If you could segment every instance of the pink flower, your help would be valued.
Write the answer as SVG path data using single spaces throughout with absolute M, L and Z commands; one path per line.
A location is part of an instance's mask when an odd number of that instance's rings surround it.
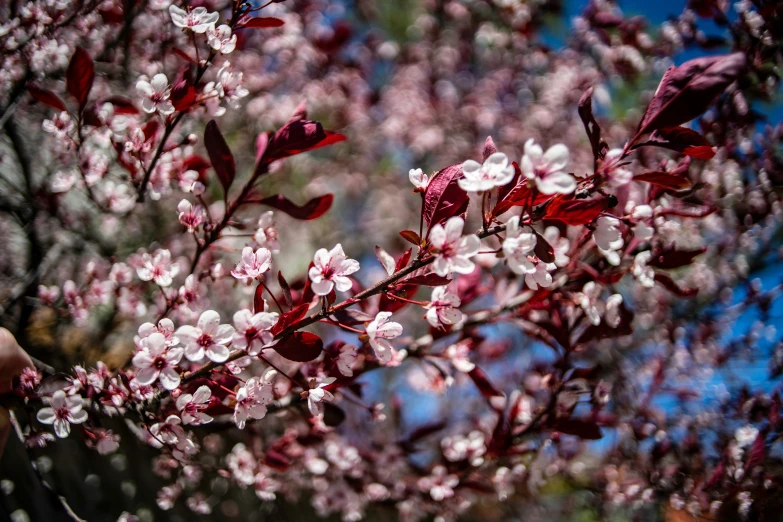
M 248 352 L 248 355 L 254 356 L 260 353 L 261 349 L 273 341 L 274 336 L 269 330 L 277 323 L 279 315 L 275 313 L 261 312 L 254 314 L 248 309 L 244 309 L 236 312 L 233 317 L 235 331 L 232 341 L 232 345 L 237 348 Z
M 222 25 L 215 28 L 214 25 L 207 30 L 208 43 L 214 50 L 219 51 L 223 54 L 229 54 L 236 48 L 237 36 L 232 34 L 230 26 L 226 25 Z
M 176 401 L 177 408 L 180 412 L 181 419 L 184 424 L 200 425 L 208 423 L 212 421 L 212 417 L 203 412 L 208 406 L 212 394 L 211 390 L 208 386 L 202 385 L 196 390 L 194 394 L 183 394 L 178 397 Z
M 459 217 L 451 217 L 444 226 L 439 224 L 433 227 L 430 234 L 430 242 L 434 250 L 433 253 L 435 257 L 434 270 L 437 274 L 444 277 L 453 272 L 467 274 L 473 272 L 474 264 L 469 258 L 478 253 L 480 246 L 480 241 L 477 235 L 471 234 L 463 237 L 464 220 Z
M 519 216 L 514 216 L 506 222 L 506 236 L 502 245 L 504 254 L 507 260 L 508 265 L 514 273 L 522 275 L 535 272 L 535 265 L 531 257 L 537 242 L 537 236 L 531 231 L 526 233 L 525 229 L 519 226 Z
M 389 321 L 392 315 L 392 312 L 379 312 L 373 321 L 366 326 L 366 335 L 368 336 L 370 345 L 374 351 L 376 356 L 381 363 L 388 363 L 392 358 L 394 350 L 388 339 L 393 339 L 400 336 L 403 331 L 403 327 L 398 323 Z
M 177 366 L 182 358 L 184 350 L 180 347 L 168 348 L 164 334 L 155 332 L 140 341 L 141 350 L 134 355 L 132 362 L 139 370 L 136 379 L 140 385 L 147 386 L 152 385 L 156 380 L 160 380 L 161 385 L 168 390 L 176 389 L 180 383 L 180 376 L 177 370 Z
M 358 347 L 351 344 L 343 344 L 340 348 L 340 353 L 336 360 L 337 367 L 341 374 L 349 377 L 353 376 L 353 369 L 352 367 L 356 360 L 357 356 Z
M 428 492 L 433 500 L 439 502 L 454 495 L 454 488 L 459 484 L 459 478 L 453 474 L 448 474 L 446 469 L 443 465 L 438 465 L 433 468 L 431 475 L 419 479 L 418 484 L 420 490 Z
M 425 192 L 428 186 L 430 180 L 427 175 L 423 173 L 422 169 L 409 169 L 409 181 L 413 184 L 415 188 L 414 192 Z
M 358 261 L 347 258 L 342 247 L 339 243 L 330 251 L 322 248 L 315 253 L 313 265 L 309 271 L 309 276 L 312 283 L 312 290 L 317 295 L 323 296 L 327 295 L 335 288 L 339 291 L 348 291 L 352 286 L 351 280 L 347 276 L 356 272 L 361 268 Z
M 550 271 L 556 268 L 555 264 L 538 261 L 535 266 L 535 270 L 533 272 L 525 274 L 525 283 L 533 290 L 538 290 L 539 287 L 550 287 L 553 281 Z
M 179 222 L 183 225 L 187 227 L 189 233 L 193 233 L 206 219 L 206 214 L 203 206 L 199 205 L 194 206 L 190 201 L 183 199 L 178 205 L 177 209 Z
M 185 432 L 181 425 L 182 423 L 181 419 L 176 415 L 170 415 L 166 418 L 165 422 L 153 424 L 150 428 L 151 434 L 165 444 L 173 445 L 178 444 L 180 440 L 187 439 Z
M 544 153 L 540 145 L 536 144 L 533 139 L 529 139 L 524 146 L 524 153 L 520 166 L 523 174 L 529 179 L 534 180 L 539 191 L 544 194 L 550 195 L 559 193 L 566 194 L 572 193 L 576 187 L 576 181 L 573 176 L 563 171 L 569 160 L 569 151 L 565 145 L 557 144 L 551 147 Z
M 136 89 L 139 94 L 144 97 L 142 103 L 142 107 L 145 112 L 150 113 L 159 112 L 161 115 L 166 116 L 174 112 L 174 106 L 169 100 L 170 92 L 167 78 L 165 74 L 159 73 L 150 80 L 145 76 L 140 77 L 136 84 Z
M 186 357 L 192 361 L 201 360 L 205 355 L 214 362 L 221 363 L 226 361 L 230 352 L 227 346 L 235 332 L 234 328 L 227 324 L 220 324 L 220 315 L 211 309 L 201 314 L 196 327 L 187 325 L 181 327 L 177 330 L 176 334 L 186 346 L 184 352 Z
M 153 280 L 158 285 L 162 287 L 170 286 L 179 271 L 179 266 L 171 262 L 171 255 L 169 250 L 164 249 L 160 249 L 155 252 L 154 257 L 147 253 L 142 254 L 142 266 L 137 268 L 138 277 L 143 281 L 148 281 Z
M 504 153 L 496 152 L 492 154 L 481 164 L 473 160 L 468 160 L 464 162 L 462 166 L 464 177 L 458 180 L 459 187 L 468 192 L 484 192 L 507 184 L 514 178 L 514 167 L 509 162 L 507 157 Z
M 260 382 L 258 378 L 254 377 L 246 382 L 244 386 L 240 387 L 236 394 L 235 398 L 236 402 L 234 414 L 234 421 L 239 429 L 243 429 L 248 419 L 260 420 L 267 414 L 267 406 L 274 398 L 272 385 L 268 382 Z M 266 379 L 270 377 L 268 373 Z
M 427 320 L 432 327 L 437 328 L 442 326 L 455 324 L 462 320 L 463 314 L 457 309 L 461 303 L 459 297 L 448 291 L 447 286 L 441 286 L 433 289 L 431 299 L 426 316 Z
M 310 388 L 307 395 L 308 403 L 308 407 L 312 415 L 319 418 L 324 412 L 324 402 L 330 402 L 334 400 L 334 395 L 324 388 L 330 385 L 337 380 L 333 377 L 328 377 L 318 384 L 315 379 L 310 379 L 309 384 Z
M 260 248 L 255 251 L 250 247 L 245 247 L 242 252 L 242 260 L 231 273 L 234 278 L 241 280 L 248 280 L 248 282 L 256 279 L 271 268 L 271 252 L 265 248 Z
M 208 31 L 218 21 L 219 15 L 217 12 L 209 13 L 205 7 L 198 7 L 192 10 L 186 11 L 174 5 L 169 5 L 169 12 L 175 26 L 185 29 L 188 29 L 196 33 L 202 34 Z
M 83 409 L 82 397 L 78 396 L 66 397 L 65 392 L 60 389 L 54 393 L 49 402 L 49 407 L 45 407 L 39 410 L 36 417 L 40 423 L 47 424 L 53 424 L 56 435 L 61 438 L 65 438 L 70 434 L 70 424 L 80 424 L 86 421 L 88 417 L 87 413 Z
M 279 253 L 280 249 L 280 244 L 278 240 L 278 232 L 275 227 L 274 214 L 272 211 L 268 211 L 261 214 L 258 221 L 257 230 L 254 236 L 254 239 L 259 246 L 267 249 L 274 253 Z
M 189 274 L 185 280 L 184 285 L 180 287 L 178 293 L 181 300 L 185 307 L 194 312 L 207 306 L 208 300 L 202 296 L 206 291 L 206 286 L 199 281 L 199 277 L 194 274 Z

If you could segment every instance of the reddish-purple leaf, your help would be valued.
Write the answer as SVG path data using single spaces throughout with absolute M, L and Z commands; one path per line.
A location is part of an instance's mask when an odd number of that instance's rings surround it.
M 75 98 L 79 105 L 80 110 L 84 108 L 93 84 L 95 75 L 95 70 L 93 61 L 86 51 L 80 47 L 77 47 L 70 61 L 66 71 L 66 87 L 69 93 Z
M 682 126 L 659 129 L 653 132 L 648 141 L 637 146 L 655 146 L 680 152 L 688 156 L 703 160 L 709 160 L 716 154 L 714 149 L 704 136 L 693 130 Z
M 303 303 L 289 311 L 281 314 L 279 317 L 278 322 L 270 330 L 273 335 L 277 335 L 285 330 L 305 317 L 309 308 L 308 303 Z
M 279 195 L 272 196 L 259 200 L 258 203 L 269 206 L 284 212 L 289 215 L 297 219 L 304 220 L 311 220 L 319 218 L 329 210 L 333 202 L 334 194 L 327 194 L 312 199 L 302 206 L 298 206 L 283 196 Z
M 323 350 L 323 342 L 321 338 L 315 334 L 310 332 L 295 332 L 281 340 L 272 348 L 278 353 L 285 358 L 297 362 L 308 362 L 317 358 Z
M 196 60 L 195 60 L 189 56 L 186 52 L 181 49 L 174 47 L 173 50 L 174 53 L 182 58 L 188 62 L 195 65 L 197 64 Z
M 568 418 L 566 419 L 559 419 L 553 423 L 552 428 L 562 433 L 579 437 L 586 440 L 597 440 L 602 438 L 602 433 L 598 424 L 594 420 L 588 419 Z
M 648 172 L 634 176 L 634 181 L 647 182 L 667 190 L 679 191 L 687 189 L 692 186 L 690 180 L 684 177 L 661 171 L 657 171 L 653 172 Z
M 655 281 L 659 283 L 672 293 L 680 297 L 693 297 L 698 293 L 699 289 L 687 288 L 682 288 L 669 276 L 660 272 L 656 272 L 654 277 Z
M 434 287 L 448 285 L 452 279 L 433 273 L 423 275 L 418 275 L 402 281 L 403 283 L 413 285 L 427 286 Z
M 581 119 L 590 142 L 594 157 L 596 160 L 604 158 L 608 149 L 608 145 L 601 135 L 601 129 L 596 120 L 593 114 L 592 107 L 592 101 L 593 87 L 589 87 L 583 94 L 578 105 L 578 113 Z
M 458 180 L 463 176 L 462 164 L 456 164 L 445 168 L 433 176 L 426 190 L 423 210 L 424 220 L 429 227 L 444 222 L 452 217 L 464 214 L 467 210 L 469 198 L 466 192 L 459 187 Z
M 702 247 L 690 250 L 677 250 L 673 244 L 665 248 L 655 252 L 649 263 L 650 266 L 663 269 L 674 269 L 691 264 L 696 256 L 703 254 L 707 249 L 707 247 Z
M 271 137 L 264 151 L 261 163 L 270 163 L 276 160 L 344 141 L 346 137 L 341 134 L 330 131 L 325 131 L 319 122 L 304 120 L 298 120 L 288 122 Z
M 534 248 L 534 252 L 538 258 L 542 261 L 546 263 L 554 263 L 555 261 L 554 249 L 551 244 L 548 243 L 544 237 L 534 230 L 537 240 Z
M 183 171 L 192 170 L 197 171 L 200 175 L 212 166 L 206 159 L 199 155 L 194 154 L 189 156 L 184 159 L 183 164 Z
M 245 21 L 241 22 L 240 28 L 269 28 L 280 27 L 284 25 L 284 21 L 280 19 L 272 17 L 257 17 L 255 18 L 251 18 Z
M 283 293 L 284 300 L 289 308 L 293 306 L 293 300 L 290 287 L 288 283 L 284 277 L 281 271 L 278 271 L 278 283 L 280 286 Z
M 745 54 L 740 52 L 727 55 L 697 58 L 686 62 L 677 67 L 671 66 L 664 75 L 652 100 L 648 106 L 637 131 L 637 138 L 652 131 L 668 127 L 676 127 L 701 115 L 710 105 L 730 84 L 736 80 L 744 69 L 746 64 Z
M 182 79 L 173 86 L 171 92 L 170 99 L 175 109 L 180 112 L 186 111 L 192 107 L 196 100 L 196 95 L 195 88 L 186 79 Z
M 56 94 L 49 90 L 41 88 L 30 82 L 27 86 L 28 91 L 35 100 L 48 106 L 61 111 L 67 111 L 66 107 L 64 103 Z
M 254 313 L 259 313 L 265 311 L 265 302 L 263 296 L 264 288 L 264 284 L 259 284 L 256 288 L 254 295 Z
M 468 374 L 485 399 L 489 401 L 493 402 L 493 399 L 498 397 L 505 398 L 504 394 L 495 387 L 489 380 L 486 374 L 478 367 L 474 367 Z
M 485 161 L 493 154 L 497 152 L 497 148 L 491 136 L 488 136 L 485 141 L 482 153 L 483 159 Z
M 412 252 L 412 248 L 408 248 L 397 260 L 395 266 L 395 271 L 398 271 L 406 267 L 411 258 Z
M 236 170 L 234 158 L 215 121 L 211 120 L 206 126 L 205 135 L 205 145 L 208 152 L 211 163 L 224 189 L 224 194 L 227 196 L 229 188 L 235 178 Z
M 601 212 L 607 208 L 607 199 L 602 197 L 588 200 L 582 199 L 575 199 L 570 196 L 558 196 L 546 207 L 545 219 L 556 220 L 569 225 L 577 226 L 590 223 L 599 216 Z
M 498 216 L 506 212 L 516 206 L 524 206 L 528 204 L 534 207 L 543 203 L 553 198 L 555 196 L 539 193 L 535 186 L 529 186 L 527 178 L 522 179 L 520 174 L 515 177 L 518 181 L 499 201 L 492 211 L 492 216 Z M 502 187 L 500 195 L 504 194 Z
M 417 233 L 411 230 L 404 230 L 399 233 L 400 236 L 408 242 L 416 246 L 421 246 L 421 239 Z

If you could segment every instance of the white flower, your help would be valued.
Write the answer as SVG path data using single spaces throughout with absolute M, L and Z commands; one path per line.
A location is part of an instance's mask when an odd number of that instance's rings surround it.
M 536 144 L 533 139 L 529 139 L 524 146 L 524 154 L 521 161 L 521 171 L 529 179 L 535 180 L 536 186 L 541 193 L 549 195 L 558 193 L 569 194 L 576 189 L 576 181 L 573 176 L 563 171 L 569 160 L 569 151 L 565 145 L 557 144 L 551 147 L 544 153 L 540 145 Z
M 225 25 L 221 25 L 216 28 L 213 26 L 207 30 L 208 43 L 214 50 L 219 51 L 223 54 L 229 54 L 236 48 L 237 36 L 232 34 L 231 26 Z
M 150 113 L 158 112 L 164 116 L 166 116 L 174 112 L 174 106 L 169 100 L 170 92 L 167 78 L 165 74 L 159 73 L 150 80 L 145 76 L 140 77 L 136 84 L 137 92 L 144 97 L 142 103 L 142 107 L 145 112 Z
M 170 15 L 175 26 L 185 29 L 189 29 L 196 33 L 203 34 L 215 24 L 218 20 L 219 16 L 217 12 L 209 13 L 205 7 L 198 7 L 190 11 L 186 11 L 174 5 L 169 6 Z
M 504 153 L 496 152 L 491 155 L 484 161 L 483 165 L 473 160 L 468 160 L 464 162 L 462 166 L 464 177 L 458 180 L 459 187 L 468 192 L 482 192 L 490 190 L 494 188 L 508 184 L 514 178 L 514 167 L 509 162 L 507 157 Z
M 566 267 L 571 259 L 567 255 L 570 249 L 570 241 L 565 237 L 561 237 L 558 228 L 554 226 L 550 226 L 545 229 L 543 236 L 545 240 L 553 247 L 555 259 L 554 264 L 559 268 Z
M 601 321 L 601 312 L 599 308 L 600 301 L 598 300 L 602 289 L 593 281 L 588 281 L 583 287 L 581 294 L 576 294 L 576 298 L 589 321 L 594 325 L 599 325 Z
M 258 221 L 257 230 L 254 235 L 254 239 L 259 246 L 267 249 L 273 253 L 279 253 L 280 249 L 280 244 L 278 240 L 278 232 L 275 227 L 274 214 L 272 211 L 268 211 L 261 214 Z
M 434 249 L 435 260 L 433 264 L 435 273 L 444 277 L 453 272 L 467 274 L 473 272 L 474 264 L 469 258 L 479 253 L 480 245 L 480 240 L 474 233 L 463 237 L 464 220 L 457 216 L 449 219 L 444 226 L 439 224 L 433 227 L 430 234 L 430 242 Z
M 165 422 L 153 424 L 150 428 L 151 434 L 165 444 L 178 444 L 180 440 L 187 439 L 184 430 L 181 425 L 182 423 L 181 419 L 176 415 L 169 415 L 165 420 Z
M 142 266 L 137 268 L 137 274 L 140 279 L 144 281 L 154 280 L 156 284 L 162 287 L 166 287 L 171 285 L 174 277 L 179 271 L 179 266 L 176 264 L 172 264 L 170 251 L 165 249 L 160 249 L 155 252 L 154 257 L 147 253 L 142 254 Z
M 621 294 L 613 294 L 606 300 L 605 313 L 605 320 L 608 325 L 613 328 L 618 327 L 622 319 L 620 315 L 623 298 Z
M 210 82 L 206 84 L 203 91 L 204 95 L 207 99 L 207 107 L 210 113 L 214 116 L 219 116 L 225 113 L 225 108 L 220 106 L 220 100 L 226 100 L 228 105 L 233 108 L 238 108 L 238 100 L 246 96 L 250 93 L 243 85 L 243 72 L 233 72 L 229 62 L 225 62 L 217 74 L 217 82 Z
M 272 402 L 274 397 L 272 384 L 268 382 L 260 382 L 258 378 L 254 377 L 246 382 L 244 386 L 240 387 L 237 391 L 235 399 L 236 403 L 234 413 L 234 421 L 239 429 L 243 429 L 248 419 L 260 420 L 267 414 L 267 405 Z
M 605 256 L 609 263 L 615 266 L 620 265 L 620 257 L 618 251 L 622 248 L 624 243 L 619 226 L 621 221 L 613 217 L 602 215 L 596 221 L 596 228 L 593 233 L 594 239 L 601 253 Z
M 271 268 L 271 252 L 265 248 L 260 248 L 255 251 L 250 247 L 245 247 L 242 252 L 242 259 L 231 273 L 234 278 L 241 280 L 248 280 L 248 282 L 256 279 Z
M 178 397 L 176 401 L 176 405 L 181 414 L 182 423 L 187 424 L 198 425 L 208 423 L 212 421 L 212 417 L 202 412 L 207 408 L 212 394 L 211 390 L 208 386 L 202 385 L 196 390 L 194 394 L 183 394 Z
M 351 281 L 347 276 L 356 272 L 360 269 L 360 264 L 355 260 L 347 258 L 343 251 L 342 245 L 338 243 L 330 252 L 323 248 L 315 252 L 314 261 L 314 266 L 309 269 L 309 277 L 312 282 L 311 288 L 316 295 L 324 296 L 327 295 L 335 288 L 339 291 L 347 291 L 351 289 L 352 285 Z
M 466 374 L 475 368 L 475 364 L 471 362 L 469 358 L 471 343 L 469 342 L 459 342 L 448 347 L 444 354 L 451 362 L 455 369 Z
M 357 356 L 358 347 L 351 344 L 343 344 L 339 349 L 340 353 L 336 360 L 337 367 L 341 374 L 348 377 L 354 376 L 352 367 L 356 360 Z
M 652 255 L 651 251 L 645 251 L 637 254 L 634 259 L 633 270 L 633 276 L 646 288 L 653 288 L 655 285 L 655 271 L 647 265 Z
M 206 215 L 204 207 L 200 205 L 193 206 L 191 202 L 183 198 L 177 206 L 178 214 L 178 219 L 181 224 L 187 227 L 189 233 L 192 233 L 205 221 Z
M 739 428 L 735 431 L 735 439 L 738 445 L 742 448 L 746 447 L 752 444 L 758 436 L 759 430 L 752 425 L 748 425 L 743 427 Z
M 165 389 L 172 390 L 178 387 L 180 383 L 180 376 L 177 370 L 177 366 L 182 358 L 184 350 L 180 347 L 168 348 L 164 334 L 156 332 L 145 337 L 139 341 L 140 349 L 134 356 L 132 362 L 140 370 L 136 376 L 138 383 L 144 386 L 148 386 L 159 380 Z
M 378 359 L 382 364 L 391 361 L 394 350 L 388 339 L 393 339 L 401 335 L 403 331 L 402 327 L 399 323 L 393 322 L 389 322 L 392 312 L 379 312 L 373 321 L 366 326 L 366 333 L 369 339 L 369 343 Z
M 307 395 L 308 403 L 308 407 L 312 415 L 318 417 L 322 415 L 324 411 L 324 402 L 330 402 L 334 400 L 333 394 L 324 388 L 330 385 L 337 380 L 333 376 L 325 379 L 320 383 L 316 383 L 316 379 L 311 379 L 309 382 L 310 388 Z
M 278 313 L 261 312 L 254 314 L 248 309 L 244 309 L 236 312 L 233 317 L 234 326 L 236 330 L 233 336 L 232 345 L 237 348 L 248 352 L 249 355 L 254 356 L 258 354 L 264 346 L 272 342 L 275 336 L 269 331 L 278 321 Z
M 441 286 L 433 289 L 431 298 L 426 315 L 426 319 L 432 327 L 437 328 L 442 326 L 455 324 L 462 320 L 463 314 L 458 308 L 461 303 L 458 296 L 448 291 L 447 286 Z
M 423 173 L 422 169 L 409 169 L 409 181 L 413 184 L 415 188 L 415 192 L 425 192 L 427 188 L 430 180 L 427 175 Z
M 503 251 L 509 266 L 514 273 L 522 275 L 527 274 L 533 274 L 536 270 L 536 266 L 530 256 L 536 246 L 537 238 L 535 234 L 531 232 L 525 232 L 525 229 L 519 226 L 519 216 L 513 216 L 506 222 L 506 237 L 503 242 Z
M 49 407 L 45 407 L 39 410 L 37 414 L 38 421 L 44 424 L 53 424 L 56 435 L 61 438 L 67 437 L 70 432 L 70 424 L 79 424 L 85 422 L 89 416 L 83 409 L 82 397 L 78 396 L 66 397 L 65 392 L 60 389 L 54 393 L 49 402 Z
M 235 331 L 231 325 L 225 324 L 220 325 L 220 315 L 211 309 L 201 314 L 196 327 L 186 325 L 179 328 L 175 333 L 185 345 L 185 356 L 192 361 L 200 361 L 205 355 L 214 362 L 221 363 L 226 361 L 230 352 L 226 345 L 230 342 Z
M 538 290 L 538 287 L 548 287 L 552 284 L 553 280 L 549 271 L 554 269 L 557 267 L 552 263 L 544 263 L 539 261 L 536 265 L 534 271 L 525 275 L 525 283 L 533 290 Z
M 443 465 L 438 465 L 433 468 L 431 475 L 422 477 L 418 480 L 418 485 L 419 489 L 430 494 L 431 498 L 437 502 L 440 502 L 454 495 L 454 489 L 459 483 L 459 479 L 457 475 L 453 474 L 448 474 L 447 470 Z

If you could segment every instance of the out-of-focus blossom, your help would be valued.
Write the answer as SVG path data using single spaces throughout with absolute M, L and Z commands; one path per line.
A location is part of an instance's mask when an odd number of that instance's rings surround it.
M 228 54 L 234 51 L 238 37 L 233 33 L 229 25 L 221 25 L 217 27 L 212 26 L 206 32 L 209 44 L 214 50 L 219 51 L 223 54 Z
M 142 103 L 142 107 L 145 112 L 150 113 L 158 112 L 164 116 L 166 116 L 174 112 L 174 106 L 169 100 L 170 92 L 168 80 L 165 74 L 159 73 L 154 76 L 151 80 L 144 76 L 139 79 L 136 84 L 136 88 L 138 92 L 143 98 Z
M 427 188 L 430 180 L 427 175 L 423 173 L 422 169 L 409 169 L 409 181 L 413 184 L 415 188 L 415 192 L 425 192 Z
M 153 281 L 158 285 L 162 287 L 167 287 L 171 285 L 174 277 L 179 273 L 179 266 L 171 261 L 171 255 L 168 249 L 158 249 L 153 256 L 145 252 L 142 256 L 142 265 L 137 268 L 137 274 L 142 281 Z
M 307 395 L 308 408 L 313 416 L 320 417 L 324 412 L 324 403 L 334 401 L 334 395 L 325 388 L 335 382 L 337 378 L 329 377 L 317 382 L 314 378 L 309 381 L 310 388 Z
M 526 232 L 524 228 L 519 226 L 519 216 L 513 216 L 506 222 L 506 237 L 503 241 L 502 247 L 509 266 L 514 273 L 522 275 L 535 273 L 535 264 L 530 257 L 537 243 L 537 237 L 532 231 Z
M 463 314 L 458 308 L 460 305 L 460 300 L 458 296 L 450 292 L 446 286 L 441 286 L 433 289 L 431 298 L 426 315 L 426 319 L 432 327 L 437 328 L 446 325 L 452 325 L 457 323 L 462 320 Z
M 257 229 L 254 235 L 254 239 L 259 246 L 267 249 L 273 253 L 279 253 L 280 249 L 280 245 L 278 237 L 278 231 L 275 227 L 274 214 L 271 210 L 266 212 L 262 213 L 258 220 Z

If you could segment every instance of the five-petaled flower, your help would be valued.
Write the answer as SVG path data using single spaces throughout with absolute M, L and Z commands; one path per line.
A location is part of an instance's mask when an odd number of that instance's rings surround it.
M 223 54 L 229 54 L 236 48 L 237 36 L 233 34 L 230 26 L 226 25 L 221 25 L 217 27 L 212 26 L 207 31 L 208 43 L 215 51 L 219 51 Z
M 165 117 L 175 111 L 173 104 L 169 100 L 170 92 L 168 80 L 165 74 L 159 73 L 154 76 L 151 80 L 144 76 L 140 77 L 136 84 L 136 88 L 139 94 L 144 97 L 142 103 L 142 107 L 145 112 L 150 113 L 158 112 Z
M 236 312 L 233 317 L 234 326 L 236 331 L 233 336 L 232 345 L 236 348 L 247 351 L 249 355 L 254 356 L 258 354 L 264 346 L 272 342 L 275 336 L 269 331 L 278 321 L 278 313 L 261 312 L 254 314 L 249 309 L 244 309 Z
M 309 277 L 312 282 L 311 288 L 316 295 L 326 296 L 335 288 L 339 291 L 348 291 L 352 286 L 352 282 L 347 276 L 356 272 L 361 268 L 357 260 L 347 258 L 339 242 L 331 251 L 321 248 L 315 254 L 313 264 L 309 271 Z
M 467 160 L 462 165 L 464 177 L 458 180 L 459 186 L 467 192 L 484 192 L 500 186 L 508 184 L 514 177 L 514 167 L 509 162 L 507 157 L 504 153 L 496 152 L 492 154 L 481 164 L 473 160 Z
M 49 407 L 45 407 L 39 410 L 37 414 L 38 421 L 44 424 L 53 424 L 56 435 L 61 438 L 67 437 L 70 432 L 70 425 L 84 423 L 88 417 L 87 413 L 83 409 L 82 397 L 78 396 L 66 397 L 65 391 L 59 390 L 54 393 L 49 402 Z
M 379 312 L 376 316 L 374 320 L 367 324 L 366 329 L 366 334 L 370 345 L 379 361 L 384 364 L 390 362 L 393 356 L 394 350 L 388 339 L 393 339 L 400 336 L 403 331 L 403 327 L 398 323 L 389 321 L 392 315 L 392 312 Z
M 441 286 L 433 289 L 430 301 L 426 315 L 426 319 L 432 327 L 436 328 L 455 324 L 462 320 L 463 313 L 458 309 L 461 303 L 459 297 L 449 291 L 447 286 Z
M 469 259 L 477 254 L 480 248 L 480 239 L 474 234 L 470 234 L 463 237 L 464 221 L 461 217 L 455 216 L 446 221 L 445 226 L 438 224 L 433 227 L 430 233 L 430 241 L 435 259 L 433 264 L 435 273 L 444 277 L 453 272 L 464 274 L 471 273 L 474 269 L 474 263 Z
M 270 372 L 264 378 L 265 383 L 256 377 L 250 379 L 241 387 L 237 390 L 235 399 L 236 403 L 234 413 L 234 421 L 239 429 L 243 429 L 248 419 L 260 420 L 267 414 L 267 405 L 272 402 L 274 397 L 272 384 L 269 382 L 270 376 L 276 372 Z
M 172 390 L 178 387 L 180 383 L 180 376 L 177 370 L 177 366 L 182 358 L 184 350 L 180 347 L 168 348 L 165 336 L 161 333 L 154 332 L 139 341 L 140 349 L 134 356 L 132 362 L 140 370 L 136 376 L 138 383 L 146 386 L 151 385 L 158 379 L 166 390 Z
M 334 400 L 334 395 L 329 391 L 324 388 L 330 385 L 337 380 L 335 377 L 329 377 L 324 379 L 319 384 L 315 379 L 311 379 L 309 382 L 310 389 L 306 392 L 307 394 L 308 408 L 313 416 L 320 417 L 324 412 L 324 402 L 330 402 Z
M 251 247 L 245 247 L 242 252 L 242 258 L 241 262 L 237 264 L 235 269 L 231 271 L 232 276 L 237 279 L 251 281 L 256 279 L 270 269 L 271 265 L 271 252 L 265 248 L 260 248 L 254 251 Z
M 200 425 L 212 422 L 213 418 L 202 411 L 208 407 L 212 393 L 210 388 L 206 385 L 202 385 L 192 394 L 183 394 L 178 397 L 176 401 L 177 408 L 180 412 L 181 419 L 184 424 Z
M 544 153 L 541 146 L 535 143 L 533 139 L 529 139 L 524 146 L 524 154 L 521 161 L 521 171 L 529 179 L 534 180 L 539 191 L 544 194 L 550 195 L 559 193 L 566 194 L 572 193 L 576 187 L 576 180 L 572 175 L 563 171 L 569 160 L 569 152 L 567 146 L 560 144 L 553 145 Z
M 519 216 L 513 216 L 506 222 L 506 237 L 503 242 L 502 247 L 509 266 L 514 273 L 521 275 L 531 274 L 536 271 L 536 266 L 531 258 L 531 254 L 535 248 L 537 241 L 537 236 L 531 231 L 526 231 L 524 227 L 519 226 Z
M 206 214 L 203 206 L 199 205 L 194 206 L 190 201 L 184 199 L 179 202 L 177 209 L 178 211 L 178 219 L 181 224 L 187 227 L 189 233 L 193 233 L 205 220 Z
M 212 362 L 221 363 L 227 360 L 230 352 L 226 345 L 231 341 L 235 331 L 230 324 L 220 324 L 220 315 L 211 309 L 201 314 L 196 327 L 188 325 L 182 326 L 175 333 L 185 345 L 185 356 L 192 361 L 199 361 L 206 355 Z
M 142 254 L 142 266 L 137 268 L 137 274 L 140 279 L 144 281 L 148 281 L 152 280 L 158 285 L 162 287 L 166 287 L 171 285 L 174 277 L 179 273 L 179 266 L 171 261 L 171 254 L 169 250 L 163 249 L 158 249 L 152 257 L 149 253 Z
M 174 5 L 169 5 L 169 12 L 175 26 L 185 29 L 188 29 L 196 33 L 202 34 L 208 31 L 218 21 L 219 15 L 217 12 L 209 13 L 205 7 L 197 7 L 194 9 L 186 11 Z

